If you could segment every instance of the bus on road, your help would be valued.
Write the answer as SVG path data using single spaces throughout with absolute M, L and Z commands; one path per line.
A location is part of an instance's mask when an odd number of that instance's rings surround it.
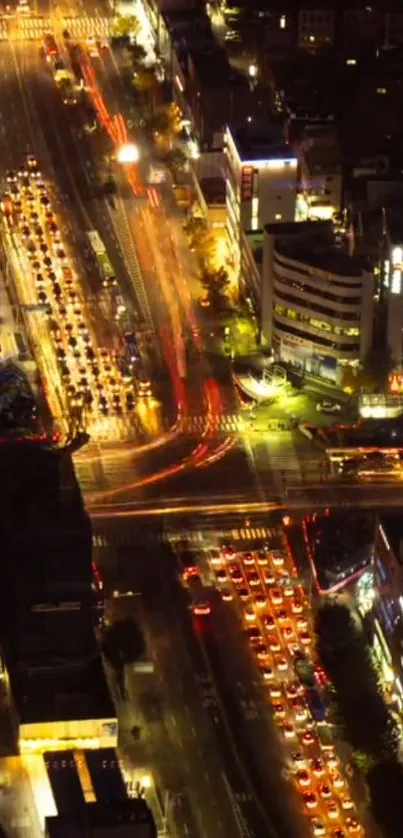
M 104 244 L 97 231 L 90 231 L 85 233 L 102 279 L 102 286 L 107 287 L 116 286 L 117 283 L 114 271 L 110 261 Z
M 323 700 L 317 688 L 312 687 L 305 690 L 305 695 L 309 709 L 314 720 L 318 722 L 324 722 L 326 718 L 326 708 Z

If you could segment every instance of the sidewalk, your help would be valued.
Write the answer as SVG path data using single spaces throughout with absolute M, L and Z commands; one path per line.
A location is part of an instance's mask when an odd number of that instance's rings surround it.
M 7 287 L 4 278 L 3 274 L 0 270 L 0 295 L 1 299 L 0 336 L 0 359 L 12 358 L 17 359 L 19 355 L 19 345 L 17 335 L 17 329 Z

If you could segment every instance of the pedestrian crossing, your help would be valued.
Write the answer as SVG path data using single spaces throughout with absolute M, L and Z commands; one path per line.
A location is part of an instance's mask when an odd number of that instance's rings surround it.
M 238 433 L 246 429 L 246 424 L 244 418 L 238 414 L 234 413 L 232 414 L 189 414 L 181 417 L 179 425 L 181 433 L 199 433 L 207 429 L 210 429 L 216 432 L 229 433 Z
M 32 16 L 0 17 L 0 40 L 7 40 L 11 39 L 19 41 L 42 41 L 44 36 L 52 31 L 53 27 L 51 18 L 41 17 Z M 108 39 L 113 33 L 115 25 L 114 19 L 100 16 L 94 18 L 84 15 L 79 17 L 72 17 L 58 18 L 57 25 L 58 29 L 68 31 L 73 38 L 80 39 L 85 39 L 92 37 L 99 39 Z
M 162 544 L 170 543 L 173 548 L 185 539 L 188 544 L 201 549 L 206 548 L 211 540 L 212 533 L 208 530 L 180 531 L 174 533 L 154 532 L 140 533 L 134 529 L 120 530 L 110 531 L 98 531 L 93 533 L 92 540 L 93 548 L 104 549 L 138 546 L 139 542 L 145 539 L 149 542 Z M 248 527 L 214 530 L 214 541 L 218 543 L 227 541 L 242 542 L 277 539 L 281 534 L 281 527 Z
M 300 448 L 296 442 L 294 437 L 291 433 L 271 432 L 256 440 L 252 438 L 248 439 L 251 454 L 258 468 L 259 473 L 263 473 L 268 470 L 274 475 L 281 477 L 282 475 L 291 474 L 296 477 L 301 476 L 301 453 Z
M 142 431 L 143 427 L 141 420 L 135 413 L 128 416 L 113 416 L 101 417 L 97 416 L 93 423 L 89 421 L 86 429 L 93 442 L 99 443 L 122 442 L 131 441 L 138 438 Z

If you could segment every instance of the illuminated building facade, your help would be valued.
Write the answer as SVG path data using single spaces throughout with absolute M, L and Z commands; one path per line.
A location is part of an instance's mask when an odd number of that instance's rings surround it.
M 400 516 L 384 515 L 377 520 L 375 539 L 373 575 L 375 597 L 373 605 L 374 650 L 382 668 L 385 679 L 390 686 L 399 709 L 403 708 L 403 532 Z
M 297 197 L 297 220 L 329 220 L 342 209 L 342 188 L 343 184 L 342 175 L 341 158 L 336 129 L 334 124 L 316 122 L 305 126 L 303 138 L 298 145 L 298 156 L 301 174 L 300 190 Z
M 371 346 L 373 301 L 373 275 L 362 270 L 360 264 L 339 247 L 335 246 L 333 229 L 330 222 L 308 222 L 266 225 L 264 233 L 262 280 L 262 342 L 273 349 L 276 358 L 309 373 L 321 376 L 339 384 L 343 367 L 347 364 L 357 365 L 365 356 Z
M 397 368 L 401 368 L 403 361 L 403 228 L 402 230 L 401 243 L 397 243 L 391 242 L 390 253 L 389 259 L 385 261 L 384 272 L 384 281 L 386 290 L 387 306 L 387 333 L 386 340 Z
M 296 203 L 297 171 L 298 161 L 291 149 L 285 142 L 280 130 L 276 127 L 258 124 L 253 121 L 240 130 L 227 126 L 225 134 L 225 158 L 227 227 L 228 249 L 234 261 L 241 270 L 241 278 L 247 283 L 249 279 L 242 259 L 243 233 L 262 231 L 266 223 L 295 221 Z
M 358 578 L 370 567 L 373 554 L 373 544 L 374 526 L 372 513 L 364 512 L 350 512 L 326 509 L 322 514 L 314 513 L 303 518 L 303 530 L 306 554 L 311 567 L 312 575 L 319 593 L 324 596 L 334 594 L 349 585 Z

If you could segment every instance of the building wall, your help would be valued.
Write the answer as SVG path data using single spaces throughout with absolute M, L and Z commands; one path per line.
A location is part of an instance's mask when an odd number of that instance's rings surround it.
M 241 258 L 240 281 L 242 288 L 242 293 L 244 297 L 249 297 L 256 313 L 260 312 L 261 302 L 261 268 L 255 259 L 252 245 L 253 243 L 246 233 L 242 232 L 241 237 Z M 262 232 L 261 236 L 263 240 Z
M 38 753 L 48 750 L 70 748 L 103 748 L 107 747 L 116 748 L 117 744 L 118 727 L 117 718 L 110 718 L 106 719 L 59 721 L 21 724 L 19 730 L 19 744 L 21 753 L 31 754 Z
M 339 276 L 313 267 L 282 255 L 276 250 L 275 237 L 265 232 L 263 255 L 262 290 L 262 339 L 265 344 L 273 348 L 278 358 L 286 362 L 294 363 L 308 371 L 338 381 L 340 362 L 355 361 L 364 357 L 370 347 L 372 327 L 373 276 L 365 273 L 360 277 Z
M 403 361 L 403 241 L 402 244 L 390 244 L 389 255 L 385 272 L 385 280 L 386 292 L 385 296 L 387 305 L 387 332 L 386 339 L 393 358 L 395 367 L 401 368 Z
M 403 636 L 403 569 L 400 558 L 391 546 L 384 523 L 378 519 L 375 533 L 374 556 L 374 586 L 376 594 L 374 605 L 374 633 L 383 653 L 383 657 L 396 676 L 394 686 L 402 704 L 403 696 L 403 660 L 402 656 Z
M 287 159 L 272 158 L 259 161 L 242 161 L 228 129 L 225 136 L 225 162 L 227 225 L 227 232 L 230 251 L 238 254 L 237 259 L 241 262 L 242 232 L 262 230 L 267 223 L 294 221 L 296 212 L 297 160 L 291 156 Z
M 252 166 L 243 165 L 240 172 L 241 182 L 241 200 L 240 204 L 241 220 L 241 225 L 244 230 L 253 230 L 262 229 L 265 225 L 276 221 L 285 222 L 295 220 L 297 173 L 297 160 L 291 157 L 287 160 L 269 160 L 256 163 Z M 244 182 L 249 183 L 250 175 L 252 179 L 252 190 L 244 189 Z
M 335 12 L 332 10 L 316 8 L 314 3 L 312 8 L 305 8 L 300 10 L 298 21 L 298 46 L 312 50 L 332 45 L 335 37 Z
M 388 46 L 394 46 L 403 43 L 403 11 L 398 11 L 394 10 L 393 12 L 387 12 L 385 16 L 385 44 Z

